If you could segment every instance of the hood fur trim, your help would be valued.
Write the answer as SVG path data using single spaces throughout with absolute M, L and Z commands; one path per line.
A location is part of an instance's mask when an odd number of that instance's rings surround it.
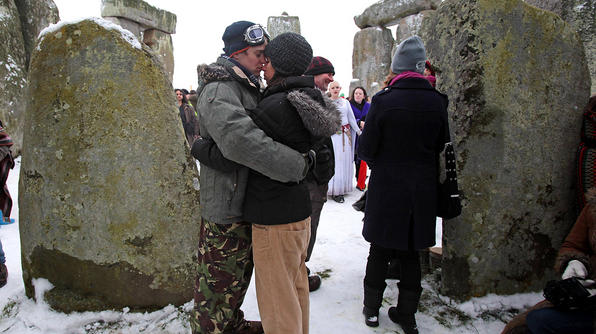
M 297 111 L 308 131 L 313 135 L 317 137 L 329 137 L 341 129 L 341 115 L 335 104 L 328 98 L 324 95 L 325 106 L 316 101 L 307 94 L 298 90 L 291 90 L 287 96 L 288 100 Z
M 235 79 L 232 76 L 228 71 L 223 65 L 215 64 L 216 63 L 208 65 L 206 64 L 198 65 L 197 70 L 198 76 L 201 81 L 206 84 L 210 82 L 217 81 L 230 81 Z

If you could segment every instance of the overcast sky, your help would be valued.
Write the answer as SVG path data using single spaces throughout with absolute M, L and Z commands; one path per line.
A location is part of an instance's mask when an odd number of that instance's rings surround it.
M 352 52 L 354 35 L 359 29 L 354 23 L 353 16 L 361 14 L 367 7 L 378 1 L 368 0 L 350 2 L 344 1 L 299 0 L 285 1 L 281 0 L 275 1 L 237 1 L 169 0 L 144 0 L 149 4 L 177 15 L 177 23 L 176 32 L 173 36 L 175 64 L 173 84 L 175 88 L 196 88 L 197 84 L 196 68 L 199 63 L 213 63 L 222 52 L 223 44 L 221 37 L 226 26 L 238 20 L 247 20 L 266 25 L 268 16 L 278 16 L 285 11 L 292 16 L 299 16 L 302 34 L 313 47 L 314 55 L 325 56 L 335 65 L 336 79 L 343 87 L 342 92 L 348 95 L 349 84 L 352 78 Z M 101 17 L 100 12 L 101 0 L 54 0 L 59 10 L 61 20 L 69 20 L 92 16 Z

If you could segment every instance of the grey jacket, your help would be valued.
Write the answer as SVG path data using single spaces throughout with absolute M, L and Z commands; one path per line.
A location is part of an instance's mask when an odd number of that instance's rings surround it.
M 302 154 L 274 141 L 258 128 L 247 114 L 246 109 L 254 109 L 259 101 L 261 87 L 255 86 L 237 65 L 220 56 L 215 64 L 198 66 L 199 85 L 197 109 L 201 136 L 213 139 L 225 157 L 247 167 L 230 172 L 222 172 L 202 165 L 200 176 L 200 200 L 201 214 L 204 219 L 220 224 L 228 224 L 243 221 L 242 212 L 249 169 L 253 169 L 275 180 L 283 182 L 297 182 L 304 178 L 308 170 L 305 159 Z

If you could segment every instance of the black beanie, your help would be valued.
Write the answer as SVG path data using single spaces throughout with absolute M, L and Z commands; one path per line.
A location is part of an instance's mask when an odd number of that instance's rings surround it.
M 331 73 L 335 75 L 334 67 L 330 61 L 323 57 L 319 56 L 313 58 L 304 75 L 310 75 L 314 76 L 320 74 L 327 73 Z
M 251 26 L 255 25 L 255 23 L 248 21 L 238 21 L 233 23 L 226 28 L 222 38 L 224 42 L 224 46 L 223 50 L 225 54 L 229 56 L 236 51 L 240 50 L 249 46 L 245 39 L 244 34 L 247 28 Z
M 299 76 L 303 74 L 311 62 L 313 53 L 311 46 L 301 35 L 291 32 L 287 32 L 279 35 L 268 44 L 265 49 L 265 54 L 269 59 L 276 73 L 283 77 L 294 76 Z

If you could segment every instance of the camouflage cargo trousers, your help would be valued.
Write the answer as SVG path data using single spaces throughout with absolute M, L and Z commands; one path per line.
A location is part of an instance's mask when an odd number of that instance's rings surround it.
M 198 263 L 197 276 L 194 289 L 194 307 L 191 313 L 190 323 L 193 334 L 220 334 L 235 333 L 235 329 L 243 322 L 244 314 L 240 309 L 250 282 L 253 269 L 251 234 L 251 224 L 237 223 L 225 225 L 217 224 L 202 219 L 201 224 L 198 248 Z

